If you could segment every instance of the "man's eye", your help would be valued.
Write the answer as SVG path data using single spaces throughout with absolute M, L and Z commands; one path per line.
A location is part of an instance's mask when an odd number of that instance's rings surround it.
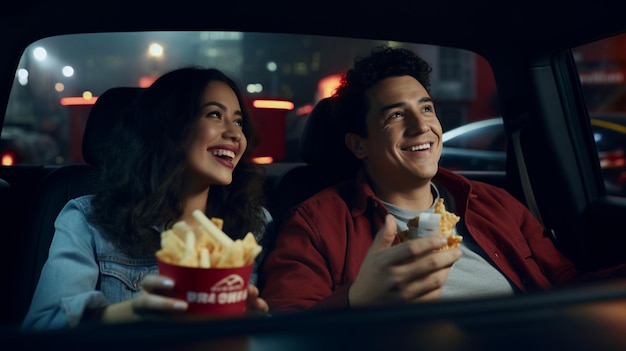
M 434 107 L 432 106 L 425 106 L 423 110 L 425 111 L 423 112 L 427 112 L 431 113 L 434 112 Z
M 399 111 L 395 112 L 394 112 L 387 118 L 391 119 L 400 118 L 404 116 L 404 113 L 403 113 Z

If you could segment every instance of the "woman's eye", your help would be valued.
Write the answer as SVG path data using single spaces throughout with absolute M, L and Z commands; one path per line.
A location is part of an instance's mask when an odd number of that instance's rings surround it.
M 221 113 L 218 111 L 212 111 L 207 114 L 207 117 L 212 117 L 221 118 Z
M 239 126 L 240 127 L 244 126 L 243 125 L 243 119 L 238 119 L 234 121 L 235 125 Z

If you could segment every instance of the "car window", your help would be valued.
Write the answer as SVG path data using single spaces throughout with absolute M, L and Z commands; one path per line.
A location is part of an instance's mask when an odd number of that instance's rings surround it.
M 365 55 L 374 47 L 383 44 L 406 47 L 417 52 L 432 65 L 431 85 L 438 115 L 444 128 L 448 130 L 495 115 L 497 111 L 495 82 L 489 65 L 482 57 L 469 51 L 422 44 L 303 35 L 285 35 L 220 31 L 196 32 L 151 32 L 79 34 L 50 37 L 34 42 L 26 48 L 17 69 L 5 117 L 0 148 L 3 165 L 43 164 L 54 165 L 82 162 L 81 140 L 88 113 L 99 95 L 114 86 L 147 86 L 163 73 L 178 67 L 192 65 L 219 68 L 235 78 L 246 93 L 246 97 L 254 107 L 252 113 L 262 139 L 256 153 L 258 163 L 298 162 L 297 142 L 308 114 L 318 100 L 331 94 L 345 70 L 357 56 Z
M 572 49 L 579 74 L 582 88 L 598 153 L 598 158 L 603 177 L 606 190 L 608 194 L 626 197 L 626 53 L 623 49 L 626 45 L 626 34 L 610 37 Z

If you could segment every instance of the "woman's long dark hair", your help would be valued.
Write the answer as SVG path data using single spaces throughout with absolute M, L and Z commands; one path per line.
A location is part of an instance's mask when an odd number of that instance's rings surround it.
M 198 121 L 202 94 L 210 81 L 220 81 L 229 85 L 235 93 L 241 106 L 243 115 L 243 132 L 249 143 L 240 161 L 234 170 L 232 183 L 225 186 L 211 185 L 206 212 L 208 217 L 221 217 L 224 221 L 224 231 L 235 239 L 243 237 L 248 232 L 258 233 L 263 230 L 264 220 L 262 208 L 265 204 L 263 189 L 264 174 L 261 168 L 250 161 L 252 151 L 258 142 L 246 104 L 236 83 L 219 70 L 190 67 L 185 67 L 168 73 L 159 78 L 140 96 L 133 114 L 114 127 L 111 143 L 102 161 L 100 187 L 93 200 L 93 212 L 90 218 L 119 249 L 132 256 L 139 257 L 152 256 L 160 246 L 160 230 L 170 227 L 183 214 L 183 176 L 192 132 Z

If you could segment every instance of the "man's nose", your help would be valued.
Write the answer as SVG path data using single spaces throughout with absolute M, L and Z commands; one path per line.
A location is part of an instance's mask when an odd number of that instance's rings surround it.
M 422 133 L 426 132 L 430 129 L 430 125 L 428 123 L 427 119 L 418 112 L 420 111 L 415 111 L 408 113 L 409 117 L 410 118 L 407 118 L 409 125 L 410 128 L 420 133 Z

